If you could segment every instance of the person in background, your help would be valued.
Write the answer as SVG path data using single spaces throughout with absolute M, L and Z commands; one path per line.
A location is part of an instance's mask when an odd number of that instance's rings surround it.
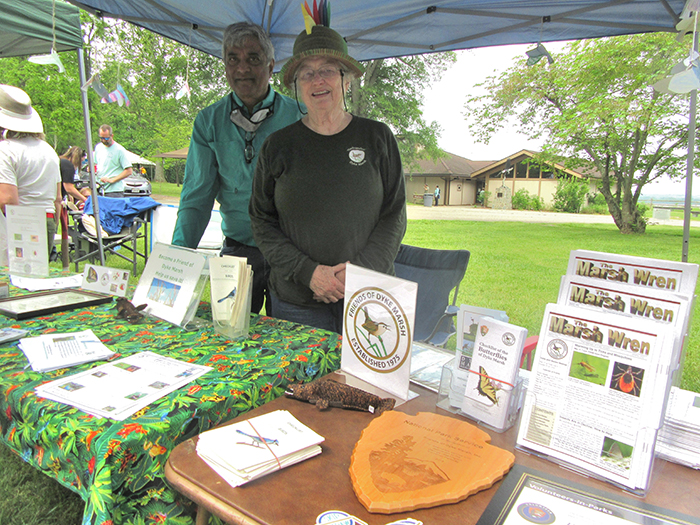
M 259 150 L 264 140 L 273 132 L 298 120 L 302 116 L 295 101 L 274 91 L 269 83 L 274 64 L 274 50 L 269 37 L 260 26 L 244 22 L 227 26 L 223 40 L 223 54 L 227 80 L 232 91 L 219 101 L 202 110 L 195 119 L 185 170 L 185 176 L 172 244 L 195 249 L 197 247 L 209 221 L 215 200 L 219 203 L 225 240 L 221 255 L 246 257 L 254 272 L 251 310 L 256 313 L 260 311 L 267 295 L 267 283 L 269 268 L 253 239 L 248 212 L 254 170 Z M 271 307 L 266 301 L 266 314 L 271 315 Z
M 101 192 L 107 197 L 120 198 L 124 197 L 124 179 L 132 174 L 132 166 L 127 156 L 126 149 L 115 141 L 113 137 L 113 129 L 108 125 L 105 124 L 99 127 L 99 137 L 100 143 L 95 146 L 95 161 L 97 165 L 96 175 L 102 186 Z
M 406 202 L 404 178 L 397 142 L 389 127 L 382 123 L 352 115 L 345 107 L 345 93 L 351 81 L 364 73 L 363 67 L 347 53 L 347 45 L 339 33 L 317 22 L 309 31 L 302 31 L 295 41 L 293 55 L 282 69 L 284 83 L 298 94 L 308 109 L 308 114 L 299 121 L 271 135 L 263 145 L 256 169 L 250 206 L 252 229 L 256 242 L 271 267 L 270 282 L 273 311 L 275 317 L 342 333 L 342 326 L 346 262 L 394 275 L 394 261 L 406 229 Z
M 75 183 L 76 176 L 79 172 L 81 162 L 83 154 L 83 150 L 76 146 L 70 146 L 59 158 L 62 183 L 62 197 L 70 196 L 74 202 L 79 204 L 86 202 L 86 197 L 76 188 Z
M 440 197 L 440 190 L 439 185 L 436 185 L 434 192 L 435 204 L 435 206 L 438 206 Z
M 0 208 L 5 215 L 7 205 L 16 205 L 42 207 L 46 210 L 46 216 L 48 243 L 48 253 L 52 254 L 57 225 L 56 220 L 60 213 L 61 187 L 59 160 L 55 151 L 44 141 L 43 124 L 38 113 L 32 107 L 30 98 L 26 92 L 14 86 L 0 85 L 0 191 Z

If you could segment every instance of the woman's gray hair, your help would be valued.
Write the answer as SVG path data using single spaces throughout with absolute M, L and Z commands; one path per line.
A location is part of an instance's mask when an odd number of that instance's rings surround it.
M 240 22 L 229 25 L 224 31 L 222 47 L 222 57 L 225 62 L 227 49 L 231 47 L 242 47 L 246 40 L 250 38 L 255 38 L 259 43 L 267 59 L 268 64 L 274 60 L 274 48 L 269 37 L 261 26 L 247 22 Z

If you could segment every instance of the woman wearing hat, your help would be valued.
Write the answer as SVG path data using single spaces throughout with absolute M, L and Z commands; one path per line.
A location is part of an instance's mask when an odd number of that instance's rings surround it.
M 316 25 L 296 38 L 293 56 L 282 69 L 285 84 L 294 90 L 309 111 L 301 120 L 271 135 L 262 146 L 255 174 L 249 210 L 254 238 L 271 268 L 272 309 L 276 317 L 338 332 L 342 330 L 345 266 L 347 262 L 388 274 L 394 274 L 393 263 L 406 229 L 405 188 L 400 156 L 395 138 L 386 124 L 351 115 L 345 108 L 345 95 L 351 80 L 363 74 L 364 68 L 347 54 L 347 44 L 337 32 L 322 25 Z
M 56 221 L 60 211 L 61 185 L 58 155 L 44 140 L 43 126 L 40 116 L 32 107 L 30 98 L 24 91 L 16 87 L 0 84 L 0 207 L 4 215 L 6 205 L 17 205 L 43 207 L 47 214 L 48 251 L 50 255 L 53 247 L 54 236 L 57 230 Z

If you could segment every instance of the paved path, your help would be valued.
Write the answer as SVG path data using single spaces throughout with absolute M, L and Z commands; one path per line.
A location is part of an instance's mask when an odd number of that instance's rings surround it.
M 436 206 L 429 207 L 417 205 L 408 205 L 407 210 L 409 220 L 452 220 L 475 221 L 506 221 L 540 223 L 577 223 L 600 224 L 614 224 L 611 215 L 572 214 L 566 213 L 513 210 L 496 210 L 487 208 L 464 206 Z M 677 219 L 664 220 L 650 219 L 649 225 L 670 225 L 682 227 L 684 221 Z M 159 203 L 177 205 L 180 198 L 158 195 L 151 195 Z M 700 228 L 700 221 L 691 221 L 691 226 Z M 214 208 L 219 208 L 217 203 Z

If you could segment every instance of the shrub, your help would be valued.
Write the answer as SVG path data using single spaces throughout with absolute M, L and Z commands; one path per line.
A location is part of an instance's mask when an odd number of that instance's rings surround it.
M 579 179 L 571 177 L 572 178 L 561 178 L 558 180 L 557 187 L 553 198 L 555 210 L 560 212 L 573 213 L 579 213 L 583 205 L 589 186 L 588 179 Z
M 540 211 L 545 208 L 543 198 L 528 194 L 530 193 L 522 187 L 521 189 L 516 192 L 512 199 L 512 205 L 513 209 L 524 210 L 531 210 Z
M 481 206 L 486 206 L 488 202 L 488 200 L 492 192 L 486 191 L 482 189 L 478 193 L 476 199 L 477 203 L 483 205 Z

